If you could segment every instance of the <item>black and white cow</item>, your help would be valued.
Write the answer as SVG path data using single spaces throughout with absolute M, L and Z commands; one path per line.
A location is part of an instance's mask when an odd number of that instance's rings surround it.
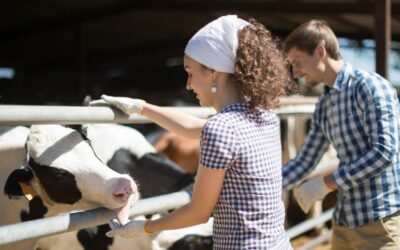
M 146 139 L 143 135 L 136 130 L 125 126 L 110 124 L 94 124 L 87 127 L 86 134 L 98 157 L 105 163 L 114 170 L 121 173 L 127 173 L 132 176 L 137 184 L 143 198 L 165 194 L 181 190 L 185 187 L 193 182 L 193 176 L 188 174 L 162 154 L 156 153 L 155 149 Z M 134 239 L 115 238 L 111 239 L 104 235 L 109 229 L 108 225 L 102 225 L 95 228 L 80 230 L 76 235 L 78 243 L 73 233 L 53 236 L 43 239 L 38 243 L 41 250 L 56 250 L 65 248 L 66 237 L 68 240 L 68 249 L 85 250 L 122 250 L 127 249 L 131 250 L 136 249 L 146 250 L 157 249 L 157 250 L 166 249 L 175 242 L 183 237 L 188 233 L 206 235 L 211 235 L 212 221 L 208 224 L 188 229 L 169 231 L 147 237 Z M 177 242 L 178 246 L 184 244 L 194 244 L 184 239 L 179 242 Z
M 4 192 L 0 197 L 0 225 L 5 225 L 22 221 L 30 220 L 78 210 L 89 209 L 101 206 L 112 209 L 119 215 L 126 212 L 139 198 L 139 194 L 136 184 L 129 175 L 117 173 L 105 165 L 96 155 L 88 142 L 77 131 L 58 125 L 34 125 L 30 129 L 23 127 L 2 127 L 0 134 L 0 144 L 1 184 L 4 188 Z M 24 241 L 0 246 L 0 249 L 34 249 L 37 240 L 26 240 Z

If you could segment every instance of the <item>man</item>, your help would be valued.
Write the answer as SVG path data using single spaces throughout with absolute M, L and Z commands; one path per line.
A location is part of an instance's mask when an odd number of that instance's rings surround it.
M 395 90 L 388 81 L 377 74 L 355 68 L 341 58 L 338 42 L 334 33 L 324 21 L 312 20 L 299 26 L 285 40 L 285 52 L 292 67 L 294 77 L 303 79 L 312 87 L 321 82 L 326 86 L 317 104 L 309 133 L 299 154 L 283 167 L 283 188 L 290 188 L 302 181 L 315 167 L 330 144 L 335 147 L 340 163 L 338 169 L 330 175 L 307 181 L 294 188 L 294 194 L 304 212 L 308 212 L 315 201 L 323 199 L 325 195 L 334 190 L 338 189 L 338 200 L 334 215 L 332 249 L 400 249 L 400 173 L 399 150 L 399 101 Z

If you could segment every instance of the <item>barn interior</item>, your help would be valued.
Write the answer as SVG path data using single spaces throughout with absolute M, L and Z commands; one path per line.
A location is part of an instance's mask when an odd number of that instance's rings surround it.
M 182 66 L 182 58 L 185 44 L 197 30 L 210 21 L 224 14 L 236 14 L 243 19 L 254 18 L 265 25 L 281 42 L 297 26 L 310 19 L 325 19 L 340 39 L 349 39 L 342 45 L 354 48 L 371 48 L 376 51 L 371 60 L 361 62 L 388 78 L 399 90 L 400 86 L 400 0 L 163 0 L 143 1 L 121 0 L 87 0 L 75 1 L 59 0 L 55 1 L 45 0 L 27 1 L 2 1 L 0 11 L 0 104 L 43 105 L 64 105 L 79 106 L 88 94 L 95 100 L 102 94 L 140 98 L 159 105 L 198 105 L 195 95 L 185 89 L 186 74 Z M 155 124 L 150 125 L 134 124 L 142 132 L 149 132 L 156 128 Z M 394 71 L 398 73 L 390 75 Z
M 80 105 L 86 94 L 96 98 L 105 93 L 110 95 L 138 97 L 160 105 L 172 105 L 178 102 L 197 104 L 193 95 L 185 89 L 186 75 L 182 66 L 183 51 L 186 43 L 197 30 L 210 21 L 224 14 L 236 14 L 245 19 L 252 17 L 265 25 L 278 38 L 283 40 L 290 31 L 301 23 L 310 19 L 325 19 L 340 38 L 350 39 L 359 47 L 366 38 L 376 41 L 377 56 L 376 57 L 377 71 L 385 75 L 388 70 L 388 54 L 400 52 L 400 0 L 252 0 L 248 1 L 238 0 L 162 0 L 145 1 L 115 0 L 53 1 L 49 0 L 27 1 L 2 1 L 0 11 L 0 68 L 2 73 L 0 77 L 0 104 L 73 105 Z

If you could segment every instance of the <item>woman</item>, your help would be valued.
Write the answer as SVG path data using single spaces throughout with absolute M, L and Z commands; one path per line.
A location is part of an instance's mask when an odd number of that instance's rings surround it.
M 214 218 L 213 239 L 215 249 L 292 249 L 284 230 L 284 208 L 281 198 L 281 149 L 278 119 L 272 110 L 276 105 L 278 96 L 283 95 L 285 86 L 289 79 L 285 61 L 270 33 L 266 28 L 252 19 L 249 23 L 233 15 L 221 17 L 206 25 L 194 35 L 185 48 L 184 67 L 188 74 L 187 89 L 193 91 L 202 106 L 213 106 L 218 113 L 208 120 L 205 120 L 150 104 L 142 100 L 119 97 L 102 96 L 103 102 L 116 107 L 128 114 L 138 113 L 148 117 L 161 126 L 183 136 L 201 139 L 201 149 L 199 165 L 191 202 L 162 218 L 151 221 L 132 221 L 122 226 L 114 224 L 113 229 L 107 235 L 111 237 L 118 235 L 128 237 L 133 237 L 164 230 L 182 228 L 206 222 L 213 213 Z

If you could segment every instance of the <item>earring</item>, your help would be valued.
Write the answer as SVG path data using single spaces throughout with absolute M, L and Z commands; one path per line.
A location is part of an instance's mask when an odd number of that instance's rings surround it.
M 217 91 L 217 87 L 215 81 L 213 81 L 211 89 L 211 93 L 216 93 Z

